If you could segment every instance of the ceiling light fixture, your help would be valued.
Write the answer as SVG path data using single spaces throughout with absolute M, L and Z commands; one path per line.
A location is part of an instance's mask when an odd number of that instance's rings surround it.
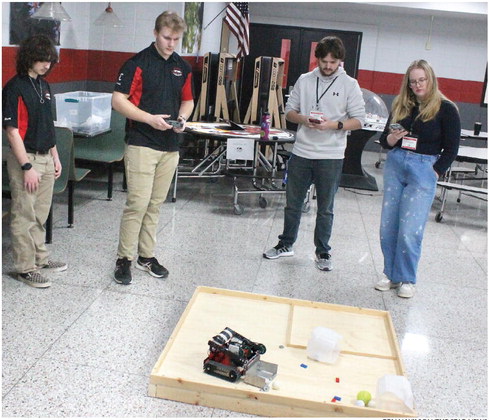
M 434 17 L 432 14 L 431 18 L 431 22 L 430 26 L 428 39 L 425 45 L 425 50 L 431 50 L 432 47 L 431 42 L 433 27 Z
M 32 18 L 42 20 L 71 21 L 71 18 L 62 6 L 60 2 L 44 2 L 36 11 L 31 17 Z
M 113 27 L 122 27 L 124 26 L 122 22 L 117 16 L 113 10 L 111 6 L 111 3 L 109 2 L 107 7 L 103 13 L 95 20 L 94 24 L 98 26 Z

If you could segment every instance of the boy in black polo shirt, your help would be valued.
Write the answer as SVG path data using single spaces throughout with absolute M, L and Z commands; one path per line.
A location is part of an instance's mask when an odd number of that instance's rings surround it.
M 49 38 L 43 35 L 36 35 L 24 41 L 19 48 L 16 65 L 18 73 L 6 85 L 3 90 L 3 127 L 6 131 L 10 147 L 7 157 L 7 165 L 12 199 L 10 220 L 15 269 L 18 274 L 18 279 L 33 287 L 44 288 L 51 286 L 50 280 L 40 274 L 39 269 L 47 269 L 53 271 L 63 271 L 67 269 L 66 264 L 49 260 L 45 240 L 45 224 L 50 210 L 55 179 L 59 177 L 62 169 L 55 143 L 55 135 L 51 107 L 51 97 L 49 85 L 43 78 L 57 61 L 57 51 Z
M 161 278 L 169 276 L 168 270 L 159 263 L 154 254 L 160 207 L 165 200 L 179 160 L 177 133 L 183 132 L 186 120 L 191 114 L 194 105 L 192 87 L 191 66 L 174 51 L 186 28 L 185 21 L 175 13 L 166 11 L 157 17 L 154 30 L 155 42 L 127 61 L 121 68 L 112 99 L 113 108 L 127 117 L 126 132 L 127 147 L 125 157 L 125 164 L 128 192 L 127 199 L 121 222 L 116 266 L 114 274 L 115 281 L 120 284 L 130 284 L 132 280 L 130 268 L 136 249 L 139 256 L 136 262 L 136 268 L 146 271 L 152 276 Z M 175 128 L 168 122 L 172 120 L 178 120 L 181 126 Z

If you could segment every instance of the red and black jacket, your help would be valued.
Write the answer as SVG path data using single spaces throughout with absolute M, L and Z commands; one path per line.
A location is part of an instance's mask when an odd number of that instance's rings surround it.
M 130 96 L 129 100 L 140 109 L 151 114 L 167 114 L 172 116 L 168 119 L 178 119 L 181 102 L 193 99 L 193 92 L 191 66 L 177 54 L 174 52 L 168 59 L 164 59 L 158 52 L 152 43 L 148 48 L 144 49 L 126 62 L 121 69 L 114 90 Z M 173 130 L 159 131 L 145 123 L 128 120 L 126 126 L 126 140 L 128 144 L 146 147 L 162 151 L 178 151 L 178 136 Z
M 27 75 L 15 75 L 4 87 L 2 93 L 2 109 L 3 127 L 5 128 L 9 126 L 18 128 L 20 136 L 23 140 L 27 152 L 46 152 L 55 145 L 55 135 L 53 117 L 51 105 L 51 93 L 49 85 L 41 76 L 34 80 Z

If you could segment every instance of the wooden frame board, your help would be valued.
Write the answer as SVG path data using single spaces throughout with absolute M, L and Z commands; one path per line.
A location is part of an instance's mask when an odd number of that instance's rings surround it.
M 416 412 L 398 412 L 358 406 L 354 404 L 358 390 L 369 390 L 374 397 L 378 379 L 384 375 L 405 375 L 396 336 L 389 313 L 384 311 L 292 299 L 205 287 L 198 287 L 173 332 L 151 373 L 148 391 L 150 396 L 235 411 L 273 417 L 416 417 Z M 203 363 L 208 351 L 207 341 L 226 327 L 230 328 L 253 341 L 264 343 L 268 351 L 261 357 L 265 361 L 278 364 L 277 384 L 279 388 L 265 392 L 242 381 L 231 383 L 203 372 Z M 313 328 L 318 326 L 331 328 L 343 336 L 340 355 L 336 363 L 332 365 L 308 359 L 306 353 L 307 342 Z M 335 395 L 341 397 L 341 401 L 330 402 Z

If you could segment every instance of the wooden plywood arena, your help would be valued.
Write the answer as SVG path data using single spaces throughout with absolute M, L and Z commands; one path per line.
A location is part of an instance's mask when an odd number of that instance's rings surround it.
M 378 379 L 387 374 L 405 376 L 397 340 L 389 313 L 384 311 L 284 298 L 206 287 L 198 287 L 153 369 L 150 377 L 149 392 L 150 396 L 199 405 L 271 417 L 321 417 L 336 416 L 359 417 L 416 417 L 414 412 L 399 412 L 355 406 L 357 391 L 368 390 L 374 397 Z M 263 343 L 267 349 L 261 360 L 279 365 L 276 380 L 276 386 L 265 392 L 240 380 L 234 384 L 203 372 L 203 362 L 208 352 L 208 341 L 226 327 L 230 328 L 253 341 Z M 306 354 L 306 347 L 312 330 L 317 326 L 328 327 L 343 336 L 339 359 L 332 365 L 309 359 Z M 340 397 L 342 401 L 330 402 L 336 396 Z

